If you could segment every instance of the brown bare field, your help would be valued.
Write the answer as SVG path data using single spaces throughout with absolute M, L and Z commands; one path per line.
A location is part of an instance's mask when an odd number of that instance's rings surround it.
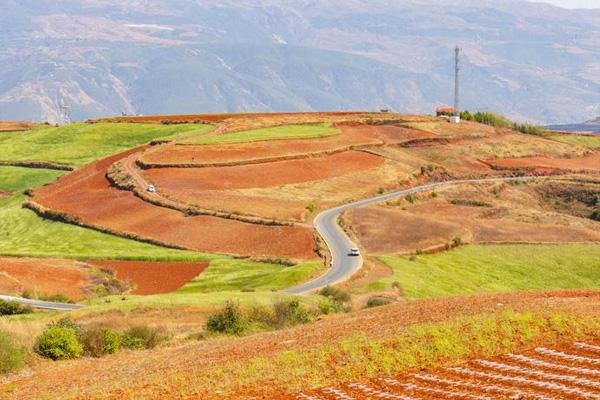
M 207 262 L 200 263 L 196 262 L 152 262 L 136 261 L 102 260 L 100 261 L 94 260 L 89 262 L 94 265 L 104 268 L 108 268 L 114 271 L 117 279 L 135 285 L 135 289 L 130 292 L 133 294 L 146 295 L 162 293 L 167 293 L 178 289 L 199 275 L 208 266 Z
M 292 226 L 265 226 L 205 215 L 187 217 L 181 212 L 161 207 L 154 206 L 136 197 L 133 193 L 112 188 L 105 176 L 108 167 L 115 162 L 141 150 L 137 148 L 98 161 L 62 177 L 51 185 L 40 188 L 36 192 L 34 200 L 43 206 L 78 218 L 82 223 L 116 233 L 125 233 L 199 251 L 237 255 L 246 255 L 260 258 L 276 256 L 293 259 L 308 259 L 314 257 L 312 232 L 308 228 Z
M 376 156 L 360 152 L 350 151 L 331 155 L 306 159 L 280 161 L 268 163 L 215 168 L 211 167 L 198 169 L 178 168 L 165 168 L 146 170 L 147 180 L 172 191 L 186 191 L 198 188 L 202 190 L 224 190 L 250 188 L 262 188 L 304 182 L 320 180 L 348 174 L 352 172 L 375 168 L 383 164 L 383 160 Z
M 145 151 L 139 158 L 140 162 L 151 167 L 162 166 L 212 166 L 257 163 L 263 160 L 270 161 L 298 157 L 307 158 L 311 156 L 344 151 L 356 146 L 371 145 L 381 143 L 375 136 L 375 128 L 366 126 L 362 127 L 355 127 L 341 126 L 341 134 L 323 138 L 310 140 L 287 140 L 218 145 L 183 145 L 171 144 L 153 147 Z
M 0 121 L 0 132 L 6 132 L 25 131 L 30 130 L 35 124 L 31 122 L 19 121 Z
M 533 157 L 510 158 L 487 160 L 485 162 L 498 169 L 553 169 L 577 172 L 591 171 L 596 172 L 600 172 L 600 152 L 594 152 L 587 155 L 579 157 L 561 158 L 554 158 L 541 156 Z
M 89 290 L 93 285 L 91 271 L 89 265 L 75 260 L 23 258 L 11 258 L 5 257 L 0 259 L 0 292 L 4 294 L 20 295 L 25 290 L 35 293 L 51 295 L 62 294 L 74 300 L 80 300 L 86 297 Z
M 1 377 L 0 382 L 11 389 L 11 398 L 43 398 L 49 396 L 54 398 L 101 399 L 143 398 L 222 399 L 296 399 L 290 392 L 292 383 L 295 389 L 307 390 L 305 378 L 316 379 L 298 370 L 297 375 L 282 374 L 276 368 L 264 371 L 264 375 L 253 374 L 253 360 L 257 357 L 264 361 L 273 360 L 287 352 L 306 353 L 327 346 L 337 345 L 351 338 L 357 332 L 372 340 L 391 340 L 414 324 L 443 322 L 455 317 L 486 314 L 497 315 L 506 310 L 539 312 L 545 314 L 553 312 L 564 312 L 574 317 L 597 318 L 600 299 L 600 291 L 560 291 L 556 292 L 527 292 L 514 294 L 495 294 L 398 303 L 382 307 L 326 317 L 317 322 L 284 330 L 257 334 L 237 339 L 214 339 L 144 352 L 123 352 L 99 359 L 85 359 L 59 362 L 41 361 L 26 375 L 17 374 Z M 557 344 L 557 336 L 544 335 L 536 342 L 524 342 L 513 348 L 514 352 L 531 350 L 537 346 L 552 346 Z M 343 368 L 332 358 L 331 367 L 325 374 L 343 378 Z M 239 376 L 232 377 L 227 374 L 230 368 L 238 368 Z M 438 367 L 457 365 L 447 361 L 438 363 Z M 564 332 L 566 338 L 574 332 Z M 330 384 L 335 385 L 340 382 L 332 380 Z M 500 354 L 496 350 L 490 349 L 493 354 Z
M 464 242 L 479 243 L 504 243 L 532 242 L 536 243 L 593 242 L 600 241 L 600 233 L 598 223 L 586 218 L 581 218 L 561 213 L 546 206 L 535 189 L 545 183 L 532 183 L 522 186 L 511 186 L 506 184 L 460 185 L 447 188 L 436 191 L 437 197 L 432 198 L 430 193 L 419 194 L 414 204 L 404 200 L 390 202 L 386 205 L 371 206 L 350 211 L 343 217 L 346 224 L 357 237 L 367 252 L 381 254 L 413 252 L 417 249 L 429 249 L 443 246 L 455 237 L 460 237 Z

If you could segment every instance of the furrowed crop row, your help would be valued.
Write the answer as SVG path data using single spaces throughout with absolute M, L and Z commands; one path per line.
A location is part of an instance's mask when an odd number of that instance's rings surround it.
M 476 362 L 491 369 L 502 371 L 528 375 L 551 380 L 555 380 L 572 383 L 582 386 L 587 386 L 596 388 L 600 388 L 600 382 L 591 381 L 585 378 L 581 378 L 576 376 L 551 373 L 549 373 L 533 368 L 524 368 L 517 366 L 496 362 L 484 360 L 477 360 Z
M 485 396 L 475 395 L 467 393 L 455 391 L 451 391 L 443 389 L 424 387 L 410 383 L 402 383 L 396 380 L 392 379 L 385 379 L 385 382 L 392 385 L 402 387 L 410 391 L 424 392 L 429 394 L 442 395 L 449 398 L 457 398 L 479 400 L 494 400 L 490 398 Z
M 551 356 L 564 359 L 571 361 L 585 362 L 587 363 L 596 364 L 600 365 L 600 359 L 598 358 L 587 357 L 573 354 L 571 354 L 542 347 L 539 347 L 534 350 L 540 354 Z
M 555 398 L 518 389 L 491 384 L 480 384 L 462 380 L 441 378 L 430 374 L 422 373 L 412 375 L 413 378 L 426 381 L 432 383 L 458 387 L 462 387 L 483 392 L 493 392 L 519 398 L 526 396 L 532 399 L 543 400 L 558 400 Z
M 345 392 L 339 389 L 331 387 L 327 387 L 329 388 L 322 389 L 322 393 L 329 394 L 334 396 L 336 400 L 355 400 L 354 398 L 349 395 Z
M 550 369 L 554 369 L 590 375 L 600 375 L 600 370 L 595 370 L 587 368 L 581 367 L 574 367 L 567 365 L 562 364 L 555 362 L 549 362 L 536 358 L 523 355 L 510 354 L 505 357 L 511 358 L 516 361 L 536 366 Z
M 577 342 L 573 345 L 576 347 L 587 350 L 600 353 L 600 346 L 591 345 L 583 342 Z
M 356 389 L 364 393 L 365 395 L 375 397 L 381 399 L 388 400 L 386 399 L 395 400 L 419 400 L 419 399 L 412 397 L 385 392 L 378 389 L 372 388 L 366 385 L 358 383 L 354 383 L 349 385 L 349 387 Z
M 591 399 L 600 400 L 600 395 L 597 395 L 591 392 L 568 386 L 562 384 L 539 380 L 507 375 L 482 372 L 462 367 L 454 367 L 449 369 L 449 370 L 474 377 L 484 378 L 502 382 L 508 382 L 515 383 L 526 386 L 528 385 L 533 386 L 550 391 L 557 391 L 580 397 L 584 399 Z

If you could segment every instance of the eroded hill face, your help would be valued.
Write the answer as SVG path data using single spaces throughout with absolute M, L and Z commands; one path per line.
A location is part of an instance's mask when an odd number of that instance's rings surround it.
M 453 125 L 443 119 L 395 114 L 325 113 L 202 116 L 138 117 L 139 122 L 177 123 L 191 121 L 217 123 L 212 131 L 199 134 L 191 133 L 175 141 L 137 148 L 93 163 L 36 192 L 34 202 L 48 209 L 74 218 L 81 223 L 117 233 L 200 251 L 266 258 L 274 257 L 299 261 L 316 257 L 311 221 L 319 211 L 344 203 L 430 182 L 505 176 L 550 176 L 576 173 L 593 176 L 600 171 L 600 152 L 583 146 L 469 122 Z M 499 184 L 454 187 L 438 192 L 353 211 L 346 220 L 368 252 L 399 252 L 443 246 L 457 236 L 466 242 L 583 242 L 600 240 L 595 222 L 589 219 L 549 212 L 544 204 L 549 183 L 515 186 Z M 589 195 L 598 189 L 590 184 Z M 588 202 L 589 213 L 596 206 Z M 587 184 L 571 182 L 575 187 Z

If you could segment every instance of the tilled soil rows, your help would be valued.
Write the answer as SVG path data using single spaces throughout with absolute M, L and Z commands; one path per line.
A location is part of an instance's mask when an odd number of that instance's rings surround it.
M 565 158 L 535 157 L 512 158 L 488 160 L 484 161 L 495 168 L 502 169 L 548 169 L 563 170 L 575 172 L 586 172 L 584 171 L 600 172 L 600 152 L 595 152 L 588 155 L 580 157 Z
M 429 371 L 424 371 L 393 377 L 384 377 L 319 389 L 297 395 L 297 400 L 351 400 L 374 399 L 423 400 L 444 399 L 478 399 L 482 400 L 519 399 L 555 400 L 578 399 L 600 399 L 600 343 L 575 342 L 571 344 L 551 348 L 540 347 L 528 352 L 517 354 L 509 354 L 489 359 L 476 359 L 462 365 Z

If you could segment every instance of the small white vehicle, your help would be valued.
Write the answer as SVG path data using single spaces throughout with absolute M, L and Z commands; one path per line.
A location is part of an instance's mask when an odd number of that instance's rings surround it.
M 155 193 L 156 191 L 156 189 L 154 185 L 153 184 L 149 184 L 147 188 L 147 191 L 151 193 Z
M 359 256 L 360 254 L 360 250 L 357 248 L 351 248 L 348 255 L 351 256 Z

